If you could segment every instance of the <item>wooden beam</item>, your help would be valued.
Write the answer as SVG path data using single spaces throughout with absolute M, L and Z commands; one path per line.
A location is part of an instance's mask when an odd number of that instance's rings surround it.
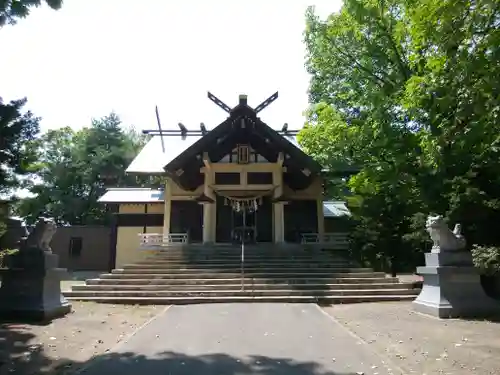
M 180 128 L 181 135 L 184 135 L 188 133 L 188 128 L 187 130 L 186 126 L 179 122 L 178 124 L 179 130 Z
M 158 129 L 161 136 L 162 134 L 162 129 L 159 114 L 158 108 L 156 105 L 155 110 L 157 121 Z M 165 146 L 163 137 L 161 137 L 161 140 L 162 152 L 165 153 Z
M 275 92 L 275 93 L 265 100 L 255 108 L 255 112 L 258 113 L 268 106 L 278 98 L 278 92 Z
M 203 152 L 203 162 L 205 166 L 209 169 L 210 169 L 211 165 L 210 159 L 208 153 L 209 152 Z
M 283 166 L 284 158 L 284 154 L 283 152 L 279 152 L 277 161 L 278 165 Z
M 215 104 L 228 113 L 232 112 L 231 111 L 231 108 L 214 95 L 212 93 L 208 92 L 207 94 L 209 99 L 215 103 Z

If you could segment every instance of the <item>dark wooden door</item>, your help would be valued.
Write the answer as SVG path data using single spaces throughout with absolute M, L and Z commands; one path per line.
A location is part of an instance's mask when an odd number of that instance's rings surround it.
M 190 242 L 202 242 L 203 231 L 202 227 L 203 223 L 203 206 L 197 202 L 193 201 L 172 201 L 170 232 L 173 233 L 188 233 Z
M 285 242 L 300 242 L 301 238 L 300 233 L 317 233 L 318 228 L 317 207 L 317 200 L 297 200 L 295 201 L 291 201 L 284 206 L 284 216 Z

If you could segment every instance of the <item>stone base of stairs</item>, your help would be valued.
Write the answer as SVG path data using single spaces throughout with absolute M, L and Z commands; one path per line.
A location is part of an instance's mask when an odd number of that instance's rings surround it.
M 373 302 L 406 301 L 413 301 L 419 293 L 414 294 L 405 296 L 390 295 L 366 296 L 325 296 L 321 297 L 309 296 L 256 296 L 258 297 L 244 296 L 214 297 L 153 297 L 149 296 L 139 297 L 117 297 L 107 296 L 67 297 L 68 300 L 77 300 L 93 302 L 116 304 L 158 305 L 180 305 L 193 304 L 216 303 L 256 303 L 260 302 L 303 303 L 332 304 L 362 303 Z
M 87 280 L 85 285 L 73 286 L 72 290 L 63 294 L 70 300 L 81 300 L 108 303 L 143 304 L 189 304 L 235 302 L 304 302 L 326 304 L 410 300 L 415 299 L 419 291 L 413 288 L 412 283 L 399 283 L 398 278 L 391 278 L 380 272 L 375 272 L 371 269 L 355 267 L 344 256 L 318 251 L 305 250 L 296 246 L 274 248 L 268 245 L 264 247 L 251 247 L 246 251 L 244 273 L 241 273 L 240 250 L 237 246 L 216 247 L 190 246 L 169 249 L 151 256 L 150 258 L 134 264 L 126 265 L 96 279 Z

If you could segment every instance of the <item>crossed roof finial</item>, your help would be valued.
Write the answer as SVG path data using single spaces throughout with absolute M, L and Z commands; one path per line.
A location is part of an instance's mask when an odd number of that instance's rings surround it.
M 261 103 L 253 110 L 258 113 L 264 109 L 268 106 L 278 98 L 278 91 L 273 94 Z M 212 101 L 218 106 L 228 113 L 231 113 L 232 109 L 225 103 L 210 92 L 208 92 L 208 98 Z M 247 95 L 243 94 L 239 96 L 239 105 L 247 105 L 248 107 L 247 100 Z

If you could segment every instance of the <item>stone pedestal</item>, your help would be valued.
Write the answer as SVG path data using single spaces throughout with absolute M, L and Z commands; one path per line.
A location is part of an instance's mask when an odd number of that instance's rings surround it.
M 457 252 L 425 253 L 426 266 L 417 268 L 417 274 L 423 276 L 423 287 L 421 292 L 413 303 L 415 311 L 441 318 L 467 318 L 484 317 L 500 313 L 500 303 L 487 296 L 482 288 L 478 271 L 473 265 L 472 254 L 466 251 L 455 251 Z
M 2 271 L 1 277 L 2 281 L 0 289 L 0 315 L 5 318 L 10 318 L 18 320 L 32 320 L 39 321 L 50 320 L 65 315 L 71 311 L 71 306 L 61 293 L 60 282 L 67 273 L 66 269 L 57 268 L 58 256 L 38 249 L 26 249 L 8 257 L 6 263 L 9 268 Z

